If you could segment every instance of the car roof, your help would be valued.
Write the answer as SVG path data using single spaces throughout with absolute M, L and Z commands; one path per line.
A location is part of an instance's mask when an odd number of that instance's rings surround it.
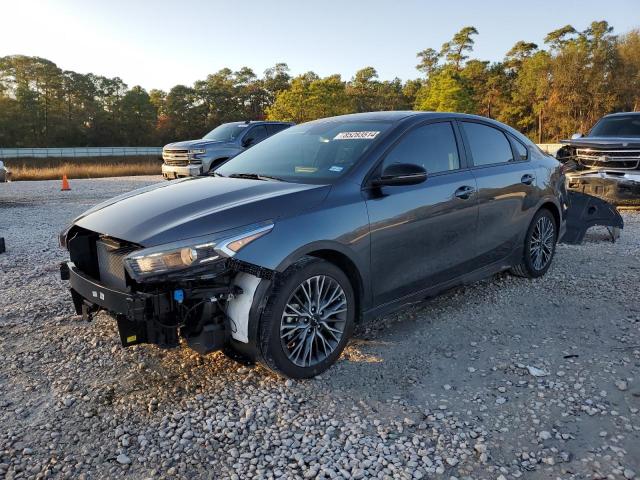
M 467 120 L 477 120 L 494 125 L 499 128 L 505 129 L 522 141 L 526 143 L 531 143 L 527 138 L 518 131 L 510 126 L 487 117 L 469 114 L 452 112 L 414 111 L 381 111 L 377 112 L 368 112 L 343 115 L 315 120 L 308 123 L 328 121 L 384 121 L 391 122 L 397 125 L 401 123 L 407 123 L 412 124 L 420 122 L 422 120 L 454 119 Z
M 395 122 L 409 118 L 420 119 L 454 118 L 469 119 L 474 119 L 492 122 L 499 123 L 489 118 L 476 115 L 452 112 L 415 111 L 378 111 L 372 112 L 357 113 L 318 119 L 319 121 L 326 120 L 372 121 L 390 121 Z
M 640 112 L 616 112 L 614 113 L 608 114 L 603 116 L 602 118 L 618 116 L 640 116 Z
M 293 122 L 276 121 L 260 120 L 252 120 L 250 121 L 245 121 L 227 122 L 226 124 L 236 125 L 245 124 L 253 125 L 258 124 L 274 124 L 293 125 Z

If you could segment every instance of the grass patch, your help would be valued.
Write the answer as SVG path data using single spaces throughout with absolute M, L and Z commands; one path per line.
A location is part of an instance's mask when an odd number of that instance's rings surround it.
M 29 180 L 44 180 L 61 179 L 64 173 L 69 179 L 146 175 L 159 175 L 161 171 L 162 160 L 154 156 L 133 156 L 129 157 L 96 157 L 74 158 L 34 158 L 4 159 L 5 164 L 12 173 L 12 181 Z

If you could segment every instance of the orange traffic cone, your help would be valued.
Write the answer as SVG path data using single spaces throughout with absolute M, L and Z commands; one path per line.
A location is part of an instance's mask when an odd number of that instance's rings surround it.
M 61 191 L 70 191 L 71 189 L 66 174 L 63 174 L 62 182 L 62 186 Z

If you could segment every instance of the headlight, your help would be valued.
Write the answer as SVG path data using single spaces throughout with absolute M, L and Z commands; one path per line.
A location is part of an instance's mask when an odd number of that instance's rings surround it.
M 233 256 L 242 248 L 253 241 L 269 232 L 273 227 L 273 222 L 259 225 L 230 232 L 173 243 L 136 251 L 126 256 L 124 260 L 125 266 L 132 278 L 140 281 L 156 275 L 176 272 L 189 268 L 201 267 L 206 268 L 207 264 Z
M 201 163 L 200 156 L 206 153 L 206 149 L 190 149 L 188 155 L 188 159 L 189 159 L 191 163 Z

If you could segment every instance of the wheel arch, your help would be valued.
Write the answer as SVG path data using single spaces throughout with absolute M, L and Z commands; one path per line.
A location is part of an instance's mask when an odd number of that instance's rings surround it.
M 216 168 L 220 166 L 228 160 L 230 159 L 230 156 L 226 155 L 225 156 L 221 156 L 217 158 L 212 159 L 209 165 L 209 170 L 210 170 L 215 167 Z
M 340 243 L 328 241 L 322 241 L 309 244 L 295 250 L 279 262 L 276 267 L 270 267 L 276 276 L 284 272 L 287 268 L 306 256 L 322 259 L 331 263 L 341 269 L 349 279 L 352 285 L 356 299 L 356 319 L 357 323 L 363 317 L 363 313 L 369 306 L 370 291 L 366 282 L 368 265 L 365 261 L 359 263 L 353 252 Z M 234 349 L 241 352 L 248 358 L 255 359 L 257 354 L 258 326 L 269 296 L 274 288 L 274 281 L 270 279 L 263 279 L 260 283 L 254 297 L 248 320 L 249 343 L 234 342 Z
M 368 278 L 368 255 L 364 258 L 359 258 L 358 253 L 341 243 L 333 241 L 319 241 L 308 244 L 297 249 L 284 258 L 275 269 L 276 272 L 283 272 L 290 266 L 305 256 L 309 256 L 323 259 L 335 265 L 345 273 L 351 282 L 356 298 L 356 320 L 360 319 L 363 311 L 370 307 L 370 290 L 366 279 Z
M 356 305 L 356 321 L 360 320 L 362 316 L 362 305 L 364 293 L 364 285 L 361 273 L 355 263 L 345 254 L 336 249 L 326 249 L 313 250 L 305 255 L 322 259 L 336 266 L 342 270 L 348 278 L 351 283 L 355 295 Z
M 556 228 L 560 230 L 562 220 L 561 215 L 560 208 L 553 202 L 549 200 L 543 202 L 540 206 L 536 212 L 544 209 L 549 210 L 552 214 L 556 223 Z

